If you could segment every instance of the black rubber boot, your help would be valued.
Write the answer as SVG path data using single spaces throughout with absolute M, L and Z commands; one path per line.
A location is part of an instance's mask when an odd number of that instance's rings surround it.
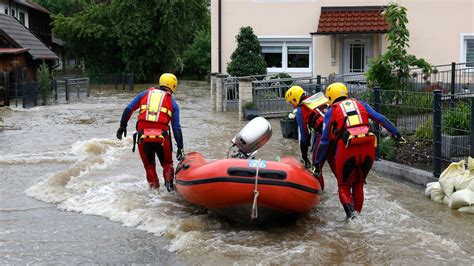
M 344 204 L 343 207 L 346 213 L 346 215 L 347 219 L 348 219 L 352 220 L 357 218 L 356 216 L 356 212 L 352 204 Z

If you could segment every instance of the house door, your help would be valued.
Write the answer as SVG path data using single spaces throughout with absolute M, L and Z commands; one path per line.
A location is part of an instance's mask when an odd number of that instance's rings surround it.
M 368 69 L 369 57 L 369 39 L 346 39 L 344 47 L 344 53 L 345 57 L 344 66 L 344 74 L 351 74 L 364 73 Z

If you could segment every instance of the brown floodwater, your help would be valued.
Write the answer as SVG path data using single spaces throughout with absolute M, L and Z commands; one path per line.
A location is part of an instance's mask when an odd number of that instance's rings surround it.
M 114 139 L 122 111 L 137 92 L 106 90 L 94 90 L 90 98 L 67 104 L 48 105 L 25 110 L 20 108 L 0 108 L 0 113 L 5 125 L 12 128 L 0 132 L 0 254 L 3 264 L 63 264 L 70 263 L 129 264 L 133 263 L 150 264 L 317 264 L 472 264 L 474 260 L 474 215 L 451 210 L 447 206 L 430 201 L 423 193 L 423 189 L 373 172 L 369 175 L 365 189 L 366 198 L 362 214 L 356 222 L 347 222 L 338 199 L 336 181 L 328 169 L 324 168 L 326 187 L 320 206 L 293 222 L 261 228 L 252 228 L 230 223 L 185 202 L 175 193 L 168 193 L 162 188 L 158 191 L 150 190 L 147 185 L 142 164 L 137 153 L 132 153 L 130 136 L 121 141 Z M 217 113 L 210 110 L 209 84 L 197 82 L 182 82 L 174 95 L 181 107 L 181 120 L 186 151 L 199 151 L 209 159 L 225 158 L 231 139 L 245 123 L 238 120 L 236 113 Z M 272 119 L 273 137 L 255 156 L 271 161 L 283 156 L 300 156 L 297 140 L 282 138 L 278 119 Z M 130 135 L 136 122 L 135 113 L 127 128 Z

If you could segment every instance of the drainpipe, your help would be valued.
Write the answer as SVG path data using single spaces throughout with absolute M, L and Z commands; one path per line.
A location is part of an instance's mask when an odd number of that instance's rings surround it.
M 222 1 L 220 0 L 218 0 L 218 73 L 223 73 L 221 72 L 222 68 L 222 62 L 221 64 L 222 59 L 221 50 L 221 32 L 222 34 L 221 25 L 221 9 Z

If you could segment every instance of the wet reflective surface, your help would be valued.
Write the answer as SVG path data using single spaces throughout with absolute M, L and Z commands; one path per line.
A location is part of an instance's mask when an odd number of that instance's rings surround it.
M 336 181 L 325 167 L 326 190 L 323 194 L 321 204 L 309 214 L 293 222 L 266 228 L 252 228 L 231 224 L 186 203 L 176 194 L 166 192 L 163 187 L 157 192 L 148 189 L 139 155 L 131 152 L 131 136 L 136 120 L 136 113 L 129 123 L 127 140 L 118 141 L 114 137 L 122 111 L 136 93 L 109 91 L 95 91 L 89 99 L 82 102 L 41 107 L 31 109 L 1 108 L 0 113 L 5 125 L 15 126 L 16 130 L 0 130 L 0 255 L 4 264 L 51 263 L 110 263 L 115 264 L 136 263 L 171 264 L 282 264 L 356 263 L 367 264 L 472 264 L 474 260 L 474 215 L 453 211 L 445 206 L 431 201 L 423 195 L 423 190 L 376 173 L 371 173 L 365 187 L 366 198 L 362 214 L 357 221 L 348 223 L 338 199 Z M 175 97 L 181 106 L 181 121 L 185 143 L 185 151 L 199 151 L 211 160 L 225 157 L 232 138 L 246 122 L 238 121 L 236 113 L 215 113 L 210 111 L 209 86 L 204 83 L 187 82 L 180 85 Z M 257 154 L 257 158 L 272 160 L 277 156 L 300 156 L 297 141 L 282 138 L 278 119 L 270 120 L 273 127 L 273 137 Z

